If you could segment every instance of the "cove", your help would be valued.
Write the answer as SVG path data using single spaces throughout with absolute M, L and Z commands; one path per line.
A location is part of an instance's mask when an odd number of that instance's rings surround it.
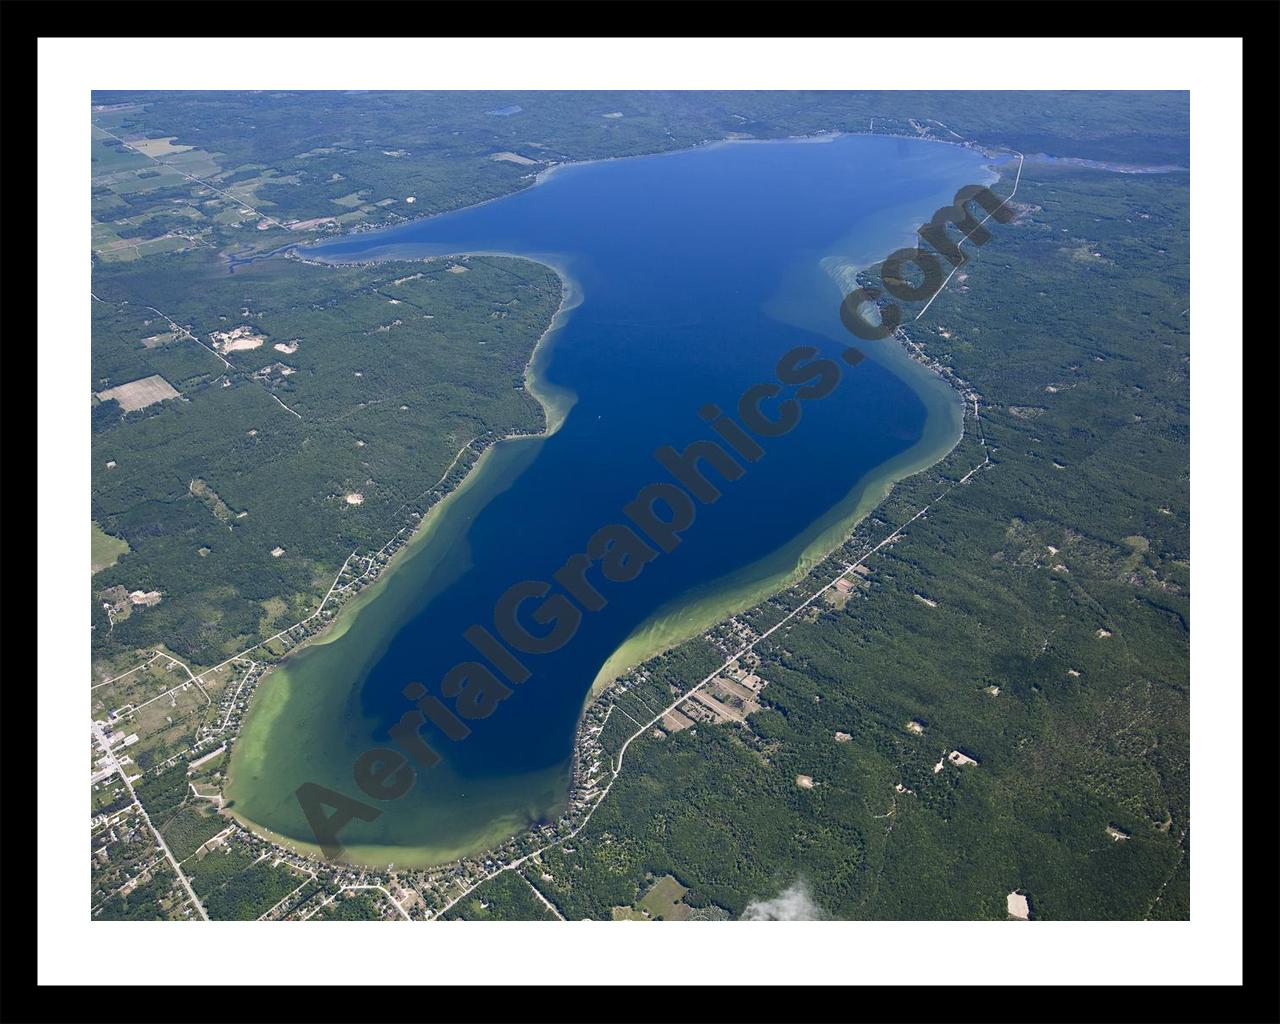
M 553 265 L 565 282 L 567 302 L 530 365 L 530 387 L 547 408 L 551 433 L 493 445 L 458 489 L 430 513 L 418 534 L 377 582 L 344 607 L 330 631 L 263 678 L 234 749 L 226 789 L 230 809 L 240 820 L 302 849 L 315 850 L 294 790 L 308 781 L 366 800 L 352 779 L 352 766 L 410 707 L 401 689 L 418 680 L 434 692 L 447 669 L 477 656 L 461 635 L 474 622 L 492 627 L 494 603 L 509 586 L 524 580 L 546 580 L 603 525 L 624 521 L 622 509 L 645 484 L 671 479 L 653 457 L 654 449 L 714 437 L 697 413 L 710 402 L 730 411 L 750 384 L 769 380 L 782 353 L 804 344 L 836 359 L 850 339 L 837 310 L 857 270 L 912 242 L 915 230 L 963 186 L 993 181 L 988 159 L 964 147 L 896 138 L 841 136 L 812 140 L 722 143 L 682 152 L 558 167 L 529 189 L 485 204 L 382 231 L 349 236 L 305 250 L 308 257 L 335 262 L 501 252 Z M 428 726 L 423 737 L 444 757 L 373 822 L 353 821 L 341 832 L 348 861 L 373 865 L 426 866 L 478 851 L 531 824 L 555 818 L 563 807 L 576 724 L 591 687 L 655 652 L 758 600 L 824 555 L 899 479 L 940 459 L 959 440 L 963 416 L 959 395 L 888 340 L 857 343 L 867 357 L 828 398 L 805 405 L 802 422 L 783 438 L 761 440 L 767 454 L 704 506 L 677 549 L 654 560 L 630 583 L 596 582 L 609 604 L 586 618 L 571 642 L 557 652 L 523 659 L 533 675 L 459 743 Z

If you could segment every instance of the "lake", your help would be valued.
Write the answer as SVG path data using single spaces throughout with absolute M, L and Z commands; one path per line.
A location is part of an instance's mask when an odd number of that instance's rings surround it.
M 710 402 L 732 412 L 750 384 L 771 381 L 780 356 L 802 344 L 835 358 L 853 341 L 867 356 L 828 397 L 804 404 L 802 422 L 784 437 L 760 440 L 767 453 L 731 483 L 710 474 L 724 496 L 700 507 L 677 548 L 654 559 L 630 582 L 594 581 L 608 605 L 587 615 L 573 639 L 556 652 L 520 656 L 532 674 L 460 743 L 427 726 L 423 737 L 444 757 L 373 822 L 353 821 L 342 833 L 349 860 L 376 865 L 425 866 L 477 851 L 532 823 L 557 817 L 565 801 L 576 724 L 593 683 L 755 601 L 833 548 L 895 480 L 934 462 L 952 448 L 963 429 L 960 397 L 891 341 L 854 340 L 841 325 L 837 310 L 854 272 L 898 248 L 964 185 L 994 180 L 987 157 L 962 147 L 896 138 L 845 135 L 821 140 L 719 143 L 684 152 L 558 167 L 529 189 L 488 203 L 379 232 L 352 235 L 306 250 L 317 259 L 344 261 L 503 252 L 542 260 L 560 271 L 570 300 L 533 360 L 530 385 L 550 409 L 554 433 L 495 445 L 377 582 L 344 609 L 330 632 L 263 679 L 235 749 L 226 793 L 239 817 L 301 846 L 312 838 L 293 791 L 312 781 L 371 803 L 352 781 L 352 766 L 411 706 L 401 690 L 417 680 L 435 693 L 446 670 L 477 655 L 461 634 L 474 622 L 493 628 L 494 604 L 508 587 L 525 580 L 546 580 L 603 525 L 627 521 L 621 510 L 645 484 L 672 479 L 652 453 L 714 436 L 698 412 Z

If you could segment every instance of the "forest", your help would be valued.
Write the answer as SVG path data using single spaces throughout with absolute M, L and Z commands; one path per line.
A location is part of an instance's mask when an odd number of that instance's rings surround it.
M 162 375 L 181 395 L 125 414 L 114 402 L 99 404 L 93 436 L 92 517 L 108 535 L 127 541 L 130 551 L 93 577 L 95 650 L 101 654 L 161 644 L 199 665 L 211 665 L 313 612 L 352 549 L 377 550 L 402 524 L 398 513 L 436 483 L 467 441 L 541 430 L 544 412 L 523 386 L 524 367 L 560 302 L 560 281 L 544 266 L 516 259 L 469 259 L 463 272 L 449 272 L 450 261 L 380 264 L 375 267 L 323 267 L 290 260 L 256 263 L 230 276 L 194 253 L 137 268 L 133 263 L 100 269 L 95 277 L 94 391 L 154 374 Z M 101 595 L 114 587 L 161 594 L 160 603 L 108 618 Z M 211 338 L 244 326 L 259 346 L 215 355 Z M 183 337 L 151 305 L 190 333 Z
M 532 185 L 538 172 L 553 164 L 682 149 L 726 138 L 780 138 L 829 132 L 873 131 L 948 139 L 961 137 L 1027 153 L 1124 163 L 1187 166 L 1187 110 L 1183 94 L 1099 92 L 905 92 L 487 92 L 249 93 L 96 93 L 94 154 L 96 238 L 110 259 L 145 259 L 200 237 L 215 246 L 260 251 L 303 236 L 379 226 L 471 205 Z M 154 161 L 128 149 L 125 140 L 141 140 Z
M 760 645 L 763 708 L 743 727 L 723 724 L 639 738 L 628 748 L 626 768 L 581 835 L 540 858 L 546 892 L 568 918 L 605 918 L 636 901 L 653 875 L 671 874 L 690 890 L 685 902 L 720 906 L 734 916 L 800 882 L 827 915 L 844 919 L 1005 919 L 1005 894 L 1021 890 L 1037 919 L 1187 919 L 1189 912 L 1189 763 L 1188 194 L 1185 174 L 1126 175 L 1027 162 L 1016 202 L 1019 214 L 965 266 L 966 277 L 909 330 L 910 338 L 980 394 L 981 438 L 972 414 L 962 443 L 940 465 L 900 483 L 837 556 L 857 557 L 932 499 L 954 488 L 896 542 L 869 558 L 867 580 L 841 608 L 825 601 Z M 815 587 L 804 581 L 742 617 L 767 627 Z M 962 487 L 954 483 L 989 453 L 991 464 Z M 685 644 L 701 673 L 706 642 Z M 833 557 L 811 577 L 820 582 L 838 571 Z M 621 726 L 604 741 L 615 748 L 634 727 Z M 976 764 L 943 761 L 956 750 Z
M 438 480 L 467 440 L 541 429 L 543 411 L 523 387 L 523 369 L 562 297 L 557 276 L 539 264 L 492 257 L 332 268 L 282 256 L 232 267 L 227 258 L 466 206 L 528 186 L 552 163 L 677 149 L 721 139 L 867 130 L 947 140 L 952 134 L 1025 154 L 1012 222 L 999 225 L 918 323 L 907 316 L 906 339 L 972 396 L 964 439 L 943 462 L 902 482 L 815 574 L 740 616 L 763 630 L 934 499 L 931 510 L 868 560 L 866 577 L 842 603 L 822 601 L 759 646 L 762 708 L 741 724 L 704 725 L 632 742 L 624 771 L 579 836 L 484 884 L 449 913 L 457 919 L 545 919 L 534 883 L 566 918 L 609 918 L 641 904 L 657 879 L 670 877 L 694 912 L 735 917 L 801 883 L 825 916 L 847 919 L 1005 919 L 1007 892 L 1026 893 L 1034 919 L 1187 919 L 1189 915 L 1189 194 L 1185 93 L 738 93 L 409 94 L 97 93 L 93 146 L 92 521 L 129 549 L 92 577 L 95 654 L 106 660 L 159 643 L 197 665 L 209 665 L 312 612 L 348 553 L 388 540 L 402 509 Z M 300 882 L 287 868 L 222 849 L 191 862 L 191 879 L 212 917 L 256 917 Z M 183 764 L 138 782 L 138 798 L 180 850 L 199 849 L 213 823 L 192 808 Z M 717 649 L 701 636 L 643 665 L 653 697 L 686 687 L 719 664 Z M 158 869 L 147 884 L 102 906 L 102 916 L 146 915 L 140 896 L 169 893 L 174 880 Z M 156 375 L 178 393 L 136 409 L 102 392 Z M 363 891 L 332 906 L 322 919 L 384 915 Z M 614 714 L 600 740 L 613 756 L 634 727 Z M 133 591 L 160 593 L 158 604 L 119 600 Z M 1007 160 L 997 191 L 1007 195 L 1016 163 Z

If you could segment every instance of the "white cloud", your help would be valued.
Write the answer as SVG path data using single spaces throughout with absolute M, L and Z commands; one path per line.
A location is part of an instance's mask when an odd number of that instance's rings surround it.
M 773 899 L 764 901 L 754 901 L 748 904 L 742 916 L 742 920 L 751 921 L 786 921 L 819 920 L 824 916 L 820 907 L 812 900 L 807 884 L 801 880 L 788 887 Z

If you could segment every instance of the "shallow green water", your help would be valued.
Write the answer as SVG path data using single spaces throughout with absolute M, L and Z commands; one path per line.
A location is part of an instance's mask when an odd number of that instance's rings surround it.
M 829 141 L 721 145 L 675 154 L 563 168 L 531 190 L 475 208 L 322 246 L 318 255 L 336 260 L 502 251 L 544 259 L 558 268 L 580 298 L 540 352 L 535 376 L 555 399 L 564 421 L 550 437 L 502 442 L 430 518 L 430 526 L 321 644 L 303 650 L 262 682 L 235 751 L 228 791 L 238 815 L 291 841 L 313 839 L 294 793 L 307 781 L 359 798 L 382 812 L 373 822 L 354 821 L 341 833 L 351 859 L 372 863 L 428 864 L 476 850 L 526 825 L 558 815 L 566 792 L 569 755 L 582 702 L 604 666 L 627 664 L 758 598 L 839 540 L 894 479 L 939 459 L 960 435 L 959 396 L 890 342 L 857 342 L 867 359 L 852 368 L 838 360 L 851 339 L 837 317 L 846 273 L 897 248 L 963 185 L 991 179 L 979 154 L 958 147 L 871 137 L 845 137 Z M 709 402 L 733 413 L 748 386 L 774 380 L 779 358 L 797 346 L 812 346 L 841 368 L 839 384 L 823 399 L 800 399 L 801 422 L 783 437 L 756 437 L 765 454 L 733 481 L 706 471 L 722 498 L 696 505 L 696 516 L 669 553 L 658 549 L 633 580 L 606 581 L 597 565 L 587 574 L 606 606 L 584 612 L 572 638 L 550 653 L 516 652 L 530 675 L 486 716 L 464 720 L 470 735 L 456 742 L 429 723 L 421 734 L 443 760 L 417 771 L 413 787 L 397 800 L 372 801 L 353 782 L 353 763 L 372 746 L 403 750 L 386 733 L 413 706 L 402 690 L 415 681 L 437 696 L 451 666 L 482 659 L 461 634 L 475 623 L 495 633 L 495 601 L 520 580 L 546 581 L 606 523 L 636 525 L 622 510 L 645 485 L 674 478 L 653 456 L 656 448 L 716 438 L 698 413 Z M 534 621 L 542 599 L 527 601 L 518 620 L 528 634 L 545 634 L 555 623 Z M 797 388 L 789 386 L 761 406 L 772 417 Z M 563 619 L 581 605 L 555 584 Z

